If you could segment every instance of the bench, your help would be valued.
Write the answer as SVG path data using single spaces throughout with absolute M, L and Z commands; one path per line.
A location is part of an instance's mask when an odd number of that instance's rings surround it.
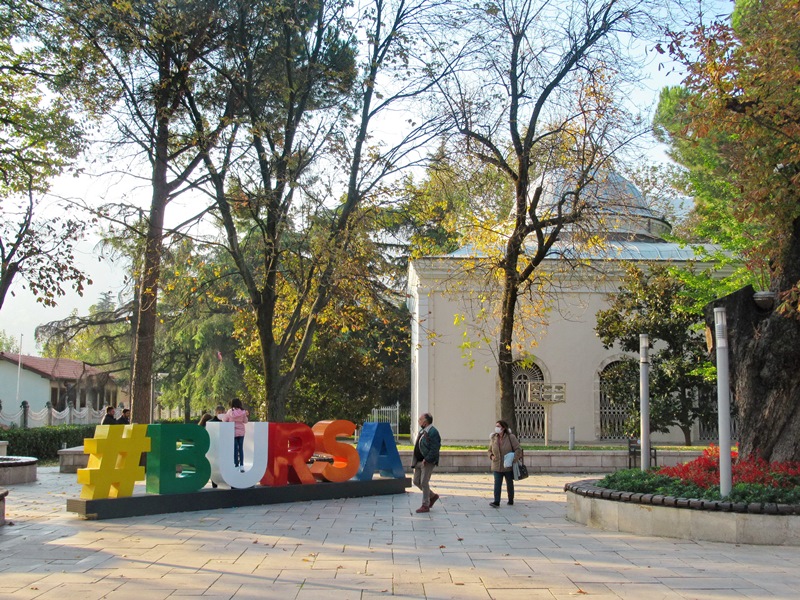
M 628 440 L 628 469 L 635 468 L 637 465 L 637 460 L 641 464 L 641 445 L 639 440 L 632 438 Z M 657 466 L 657 449 L 651 446 L 650 451 L 650 460 L 648 466 Z

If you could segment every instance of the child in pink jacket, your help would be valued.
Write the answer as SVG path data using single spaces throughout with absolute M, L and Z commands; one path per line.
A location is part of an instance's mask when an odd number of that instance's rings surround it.
M 235 467 L 240 469 L 244 473 L 243 447 L 243 443 L 245 432 L 245 425 L 248 421 L 248 413 L 243 408 L 240 399 L 235 398 L 230 401 L 231 408 L 225 413 L 218 415 L 221 421 L 230 422 L 234 422 L 234 459 Z

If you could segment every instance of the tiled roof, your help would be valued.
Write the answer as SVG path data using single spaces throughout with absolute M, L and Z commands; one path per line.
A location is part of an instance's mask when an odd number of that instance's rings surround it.
M 77 360 L 61 358 L 56 359 L 22 355 L 6 352 L 0 352 L 0 359 L 19 365 L 21 357 L 22 368 L 39 374 L 49 379 L 70 381 L 93 376 L 104 375 L 104 371 Z
M 570 245 L 568 241 L 557 241 L 546 260 L 556 260 L 564 256 L 576 259 L 634 261 L 670 261 L 677 262 L 707 259 L 720 251 L 720 247 L 708 244 L 699 244 L 692 246 L 666 242 L 642 241 L 610 241 L 601 246 L 585 250 Z M 478 258 L 487 256 L 485 251 L 472 245 L 465 245 L 452 253 L 444 256 L 452 258 Z M 502 246 L 498 248 L 499 252 L 503 250 Z M 427 258 L 442 258 L 439 256 Z

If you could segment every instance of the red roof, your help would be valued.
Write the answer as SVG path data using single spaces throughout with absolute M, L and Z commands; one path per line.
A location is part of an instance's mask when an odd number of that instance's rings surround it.
M 0 352 L 0 360 L 5 360 L 19 366 L 21 357 L 22 368 L 39 374 L 51 380 L 73 380 L 106 374 L 102 370 L 77 360 L 61 358 L 56 359 L 22 355 L 6 352 Z

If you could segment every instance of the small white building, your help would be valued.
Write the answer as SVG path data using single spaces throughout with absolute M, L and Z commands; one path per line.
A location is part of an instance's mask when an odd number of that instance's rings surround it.
M 80 361 L 60 358 L 56 359 L 22 355 L 6 352 L 0 352 L 0 401 L 5 411 L 16 411 L 23 400 L 27 402 L 31 411 L 39 411 L 45 409 L 48 403 L 55 410 L 64 410 L 71 401 L 74 408 L 92 408 L 96 410 L 108 405 L 115 405 L 126 400 L 122 391 L 109 373 Z
M 545 411 L 542 405 L 529 401 L 530 381 L 543 381 L 545 391 L 563 392 L 564 402 L 552 405 L 547 426 L 550 442 L 565 443 L 573 426 L 577 443 L 606 443 L 624 440 L 620 427 L 627 417 L 626 411 L 608 401 L 602 390 L 607 367 L 624 356 L 618 349 L 605 349 L 594 330 L 598 311 L 609 307 L 609 295 L 618 290 L 622 272 L 620 265 L 625 262 L 683 264 L 696 258 L 693 249 L 663 240 L 671 225 L 648 209 L 638 190 L 624 178 L 611 173 L 595 193 L 598 201 L 608 207 L 601 212 L 603 248 L 581 252 L 579 267 L 564 268 L 564 256 L 576 250 L 567 240 L 539 267 L 554 277 L 546 297 L 550 311 L 543 316 L 543 324 L 519 338 L 515 353 L 515 402 L 519 436 L 530 443 L 545 440 Z M 412 313 L 412 380 L 411 423 L 423 412 L 432 413 L 444 443 L 485 443 L 501 413 L 497 363 L 491 348 L 497 337 L 488 333 L 490 326 L 479 328 L 474 324 L 487 310 L 479 297 L 493 297 L 484 280 L 470 271 L 480 253 L 468 246 L 448 255 L 412 260 L 409 269 L 409 306 Z M 694 441 L 714 440 L 717 432 L 695 425 Z M 676 429 L 673 435 L 653 435 L 654 441 L 683 443 L 683 435 Z M 524 307 L 518 311 L 518 320 L 528 318 Z

